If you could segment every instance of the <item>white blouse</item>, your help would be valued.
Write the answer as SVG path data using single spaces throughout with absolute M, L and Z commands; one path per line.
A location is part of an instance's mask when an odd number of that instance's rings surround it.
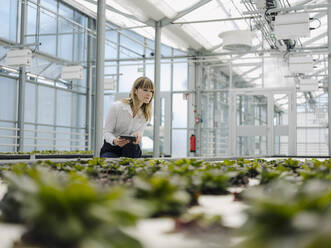
M 121 135 L 126 136 L 132 136 L 135 132 L 139 132 L 142 136 L 145 128 L 147 124 L 146 120 L 141 109 L 140 109 L 133 119 L 133 113 L 129 104 L 124 103 L 120 101 L 115 101 L 110 108 L 107 115 L 104 130 L 104 138 L 109 144 L 113 144 L 113 140 L 117 137 Z

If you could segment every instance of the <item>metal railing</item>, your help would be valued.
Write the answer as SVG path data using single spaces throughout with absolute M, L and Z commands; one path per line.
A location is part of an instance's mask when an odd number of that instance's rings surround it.
M 69 132 L 55 131 L 51 130 L 47 131 L 48 130 L 29 129 L 25 129 L 24 132 L 31 132 L 36 134 L 40 134 L 41 133 L 54 135 L 55 133 L 55 138 L 53 137 L 48 137 L 28 136 L 24 136 L 24 140 L 46 141 L 50 141 L 52 142 L 56 141 L 69 142 L 78 142 L 87 143 L 89 134 L 87 133 Z M 69 150 L 73 148 L 78 149 L 87 149 L 90 147 L 86 145 L 76 145 L 72 144 L 68 145 L 58 144 L 60 145 L 53 144 L 55 145 L 49 144 L 51 145 L 39 144 L 26 144 L 25 142 L 24 146 L 27 147 L 50 148 L 59 149 L 59 148 L 63 149 L 67 149 Z M 21 136 L 13 135 L 0 135 L 0 139 L 11 139 L 15 140 L 15 143 L 0 143 L 0 146 L 17 147 L 20 145 L 16 143 L 19 137 Z M 74 138 L 56 138 L 56 135 L 62 135 L 64 134 L 65 135 L 72 136 L 72 135 L 84 137 L 85 138 L 72 139 Z M 11 131 L 19 131 L 19 129 L 17 128 L 0 127 L 0 130 Z
M 88 136 L 88 134 L 86 133 L 70 132 L 55 131 L 49 130 L 49 131 L 44 130 L 32 129 L 24 129 L 25 132 L 43 133 L 56 134 L 74 135 L 83 136 Z

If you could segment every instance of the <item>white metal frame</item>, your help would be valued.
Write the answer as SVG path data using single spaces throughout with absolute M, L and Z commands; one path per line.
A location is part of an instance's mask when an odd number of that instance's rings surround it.
M 257 89 L 256 88 L 252 89 L 231 89 L 229 97 L 230 97 L 230 113 L 229 122 L 236 125 L 230 125 L 230 135 L 229 154 L 236 157 L 236 149 L 237 147 L 236 140 L 238 136 L 268 136 L 267 147 L 267 154 L 260 154 L 263 155 L 274 155 L 274 138 L 276 134 L 281 134 L 284 136 L 288 136 L 288 155 L 296 155 L 296 90 L 293 88 L 277 88 L 273 89 L 269 88 L 261 88 Z M 239 127 L 237 126 L 236 103 L 236 97 L 240 95 L 263 96 L 267 97 L 267 126 L 245 126 Z M 273 120 L 274 114 L 274 106 L 273 95 L 275 94 L 287 94 L 289 99 L 288 120 L 288 126 L 274 126 Z

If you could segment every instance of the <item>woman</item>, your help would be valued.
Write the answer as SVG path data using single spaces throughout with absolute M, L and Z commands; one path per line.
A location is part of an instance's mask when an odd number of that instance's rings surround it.
M 107 115 L 104 131 L 104 144 L 100 152 L 100 157 L 106 157 L 110 158 L 123 157 L 139 158 L 142 154 L 140 144 L 144 130 L 148 122 L 151 118 L 152 110 L 152 99 L 154 95 L 154 86 L 152 81 L 146 77 L 140 77 L 135 80 L 131 91 L 129 97 L 115 102 L 111 107 Z M 122 138 L 120 136 L 135 136 L 135 141 L 131 141 L 126 138 Z

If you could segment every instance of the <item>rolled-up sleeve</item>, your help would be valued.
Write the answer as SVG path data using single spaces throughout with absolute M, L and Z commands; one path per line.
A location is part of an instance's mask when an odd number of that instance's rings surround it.
M 107 114 L 104 130 L 104 138 L 109 144 L 113 144 L 113 140 L 116 138 L 114 134 L 117 119 L 118 115 L 118 108 L 117 104 L 113 104 L 110 108 Z

